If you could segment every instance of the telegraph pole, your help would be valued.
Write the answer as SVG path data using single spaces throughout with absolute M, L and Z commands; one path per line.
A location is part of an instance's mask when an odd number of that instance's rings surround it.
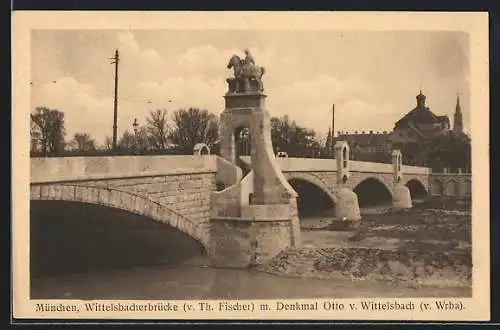
M 332 125 L 331 140 L 331 144 L 330 146 L 331 150 L 331 154 L 334 155 L 334 148 L 335 142 L 334 144 L 335 130 L 335 105 L 336 104 L 332 103 Z
M 119 57 L 119 53 L 117 49 L 116 48 L 114 58 L 111 58 L 112 60 L 111 64 L 115 64 L 115 69 L 114 90 L 114 108 L 113 129 L 113 142 L 112 146 L 113 150 L 116 150 L 117 144 L 117 121 L 118 99 L 118 71 Z

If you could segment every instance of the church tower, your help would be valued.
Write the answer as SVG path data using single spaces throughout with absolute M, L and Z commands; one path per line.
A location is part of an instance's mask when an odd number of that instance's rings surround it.
M 416 97 L 417 103 L 417 107 L 420 108 L 425 108 L 426 106 L 425 104 L 426 100 L 426 96 L 423 94 L 421 88 L 420 91 L 418 95 Z
M 463 132 L 463 122 L 461 109 L 459 96 L 457 96 L 457 101 L 454 116 L 454 120 L 453 131 L 458 134 L 462 134 Z

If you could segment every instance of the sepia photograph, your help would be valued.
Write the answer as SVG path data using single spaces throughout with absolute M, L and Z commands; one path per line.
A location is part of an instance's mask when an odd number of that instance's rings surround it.
M 13 167 L 19 179 L 14 216 L 14 296 L 24 314 L 41 318 L 61 314 L 63 318 L 125 316 L 144 318 L 178 312 L 198 318 L 226 317 L 234 311 L 241 318 L 298 318 L 361 319 L 393 318 L 472 319 L 489 317 L 489 215 L 487 14 L 370 14 L 298 14 L 280 17 L 288 23 L 280 26 L 278 13 L 199 14 L 187 13 L 131 13 L 127 15 L 59 13 L 52 21 L 32 12 L 31 26 L 18 27 L 30 17 L 14 16 L 13 51 L 25 56 L 14 61 Z

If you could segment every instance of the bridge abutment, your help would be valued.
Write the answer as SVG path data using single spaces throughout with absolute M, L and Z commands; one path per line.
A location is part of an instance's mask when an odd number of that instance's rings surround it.
M 264 263 L 271 259 L 281 251 L 289 246 L 299 245 L 301 241 L 297 209 L 297 195 L 284 176 L 274 155 L 271 139 L 271 125 L 269 113 L 265 109 L 265 94 L 253 91 L 244 93 L 229 93 L 225 95 L 226 107 L 221 116 L 221 156 L 231 163 L 237 165 L 240 161 L 235 136 L 244 127 L 249 129 L 251 141 L 251 170 L 242 180 L 219 192 L 212 192 L 212 210 L 210 236 L 210 255 L 215 266 L 236 267 L 247 267 Z

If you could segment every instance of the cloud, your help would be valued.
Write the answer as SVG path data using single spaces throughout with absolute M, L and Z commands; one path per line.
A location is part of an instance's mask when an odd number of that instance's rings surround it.
M 218 49 L 211 45 L 206 45 L 198 47 L 193 47 L 188 49 L 182 54 L 180 56 L 178 60 L 178 65 L 188 73 L 204 74 L 208 74 L 214 71 L 217 72 L 224 68 L 224 61 L 226 60 L 223 55 Z
M 167 70 L 166 66 L 159 52 L 154 49 L 141 49 L 133 33 L 128 31 L 117 34 L 117 47 L 120 53 L 120 75 L 124 78 L 121 80 L 140 81 L 146 79 L 153 79 L 162 77 Z
M 241 57 L 244 57 L 242 50 L 234 48 L 220 50 L 212 45 L 202 45 L 204 46 L 192 47 L 190 48 L 180 55 L 177 62 L 178 62 L 179 67 L 183 69 L 186 74 L 195 74 L 205 76 L 216 76 L 224 74 L 228 75 L 227 64 L 232 55 L 237 55 Z M 262 49 L 257 47 L 250 47 L 249 49 L 256 60 L 257 65 L 270 67 L 273 63 L 276 53 L 273 49 L 269 48 Z
M 95 87 L 93 85 L 80 83 L 73 78 L 69 77 L 59 77 L 54 84 L 52 82 L 41 85 L 38 89 L 34 91 L 34 104 L 37 106 L 45 106 L 53 109 L 57 109 L 64 112 L 65 116 L 65 125 L 67 133 L 67 141 L 71 140 L 74 133 L 79 132 L 87 132 L 100 141 L 97 142 L 103 142 L 105 135 L 112 135 L 112 118 L 113 102 L 112 98 L 100 98 L 97 94 Z
M 459 76 L 469 76 L 469 44 L 468 35 L 465 33 L 451 33 L 443 32 L 436 35 L 428 47 L 427 60 L 430 64 L 433 72 L 437 77 L 444 78 L 449 78 L 453 79 Z
M 151 81 L 139 83 L 137 90 L 140 94 L 147 94 L 151 96 L 151 108 L 161 108 L 165 107 L 171 111 L 181 108 L 195 107 L 204 108 L 215 113 L 220 113 L 223 109 L 224 105 L 222 96 L 225 91 L 226 87 L 225 79 L 221 76 L 220 77 L 208 80 L 199 75 L 195 76 L 183 77 L 179 76 L 165 79 L 160 82 L 156 81 Z M 168 100 L 172 100 L 171 104 Z
M 267 102 L 268 108 L 272 116 L 280 116 L 287 114 L 301 125 L 315 129 L 318 133 L 325 133 L 331 125 L 332 111 L 332 104 L 335 103 L 335 130 L 369 130 L 379 125 L 380 119 L 394 113 L 394 107 L 390 102 L 382 100 L 374 96 L 376 89 L 373 83 L 355 79 L 341 79 L 331 76 L 321 74 L 308 80 L 296 81 L 282 87 L 270 87 L 269 98 Z
M 124 129 L 130 129 L 135 117 L 143 125 L 150 109 L 166 108 L 170 113 L 179 108 L 198 107 L 219 114 L 224 108 L 223 96 L 227 89 L 225 79 L 231 74 L 226 65 L 231 55 L 236 54 L 243 57 L 243 49 L 232 48 L 238 41 L 231 42 L 219 39 L 188 47 L 181 42 L 167 46 L 155 43 L 152 39 L 139 39 L 140 35 L 129 31 L 117 33 L 110 31 L 108 41 L 104 42 L 97 61 L 87 53 L 93 44 L 99 45 L 91 35 L 85 35 L 85 40 L 72 44 L 62 44 L 57 47 L 47 46 L 33 68 L 34 80 L 51 80 L 58 76 L 57 84 L 38 85 L 33 88 L 35 103 L 65 111 L 68 136 L 80 131 L 89 132 L 102 143 L 104 136 L 111 136 L 113 120 L 113 69 L 108 60 L 110 48 L 119 48 L 121 60 L 120 68 L 118 132 L 120 136 Z M 392 66 L 381 61 L 380 55 L 373 59 L 374 69 L 360 65 L 344 70 L 327 61 L 322 61 L 317 52 L 288 52 L 278 38 L 267 46 L 265 42 L 249 48 L 258 64 L 267 68 L 263 79 L 267 100 L 267 109 L 272 117 L 288 114 L 301 125 L 314 129 L 321 134 L 326 133 L 331 123 L 331 109 L 334 101 L 336 109 L 335 130 L 363 131 L 378 130 L 390 130 L 395 122 L 413 107 L 419 83 L 423 80 L 432 108 L 437 114 L 445 113 L 453 114 L 456 92 L 465 93 L 463 99 L 464 121 L 467 128 L 468 108 L 468 76 L 463 72 L 467 72 L 467 44 L 460 40 L 451 40 L 443 47 L 435 47 L 436 56 L 430 64 L 413 68 L 414 63 L 419 63 L 426 58 L 412 52 L 390 62 L 398 62 Z M 62 60 L 48 62 L 58 50 L 62 50 Z M 79 61 L 64 61 L 74 53 L 83 55 Z M 465 79 L 451 75 L 456 69 L 461 69 Z M 423 68 L 429 77 L 421 79 Z M 454 92 L 445 94 L 444 88 Z M 458 51 L 446 50 L 448 46 Z M 396 76 L 392 71 L 402 72 Z

